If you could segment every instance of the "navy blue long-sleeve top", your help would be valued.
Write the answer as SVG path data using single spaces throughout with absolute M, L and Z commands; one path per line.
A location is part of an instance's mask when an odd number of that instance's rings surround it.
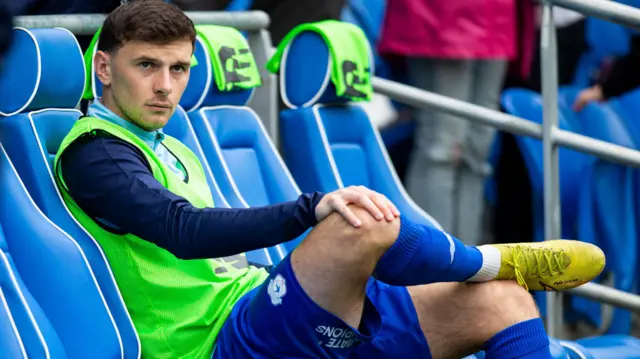
M 185 199 L 170 192 L 155 179 L 142 152 L 134 146 L 119 139 L 104 135 L 81 137 L 69 146 L 62 155 L 60 164 L 63 177 L 72 197 L 85 213 L 97 220 L 104 228 L 115 233 L 130 233 L 172 252 L 176 257 L 184 259 L 224 257 L 256 249 L 268 247 L 294 239 L 316 224 L 315 209 L 322 197 L 322 193 L 304 194 L 294 201 L 264 207 L 235 209 L 223 208 L 196 209 Z

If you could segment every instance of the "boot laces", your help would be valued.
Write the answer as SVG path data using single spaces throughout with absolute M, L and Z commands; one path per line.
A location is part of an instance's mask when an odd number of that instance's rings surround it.
M 562 274 L 568 264 L 565 256 L 563 250 L 554 250 L 547 248 L 534 248 L 526 246 L 515 246 L 512 251 L 513 253 L 513 261 L 506 261 L 506 264 L 513 267 L 516 279 L 519 285 L 523 286 L 527 291 L 528 289 L 525 278 L 537 277 L 538 278 L 545 278 Z

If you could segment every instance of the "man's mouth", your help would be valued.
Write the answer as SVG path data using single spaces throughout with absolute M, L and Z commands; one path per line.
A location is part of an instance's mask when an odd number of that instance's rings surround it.
M 171 105 L 167 104 L 148 104 L 147 106 L 152 108 L 162 110 L 167 109 L 171 109 Z

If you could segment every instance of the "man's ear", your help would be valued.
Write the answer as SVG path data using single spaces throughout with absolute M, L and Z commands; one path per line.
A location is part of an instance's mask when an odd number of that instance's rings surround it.
M 97 51 L 94 57 L 94 66 L 95 72 L 97 76 L 103 85 L 104 86 L 109 86 L 111 82 L 111 55 L 103 51 Z

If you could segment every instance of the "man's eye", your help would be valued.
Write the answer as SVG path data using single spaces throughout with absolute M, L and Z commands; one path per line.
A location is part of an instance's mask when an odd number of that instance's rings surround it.
M 177 72 L 184 72 L 186 70 L 184 66 L 180 65 L 174 65 L 176 66 L 172 66 L 172 71 Z
M 142 62 L 138 65 L 143 69 L 148 69 L 152 67 L 154 65 L 150 62 Z

